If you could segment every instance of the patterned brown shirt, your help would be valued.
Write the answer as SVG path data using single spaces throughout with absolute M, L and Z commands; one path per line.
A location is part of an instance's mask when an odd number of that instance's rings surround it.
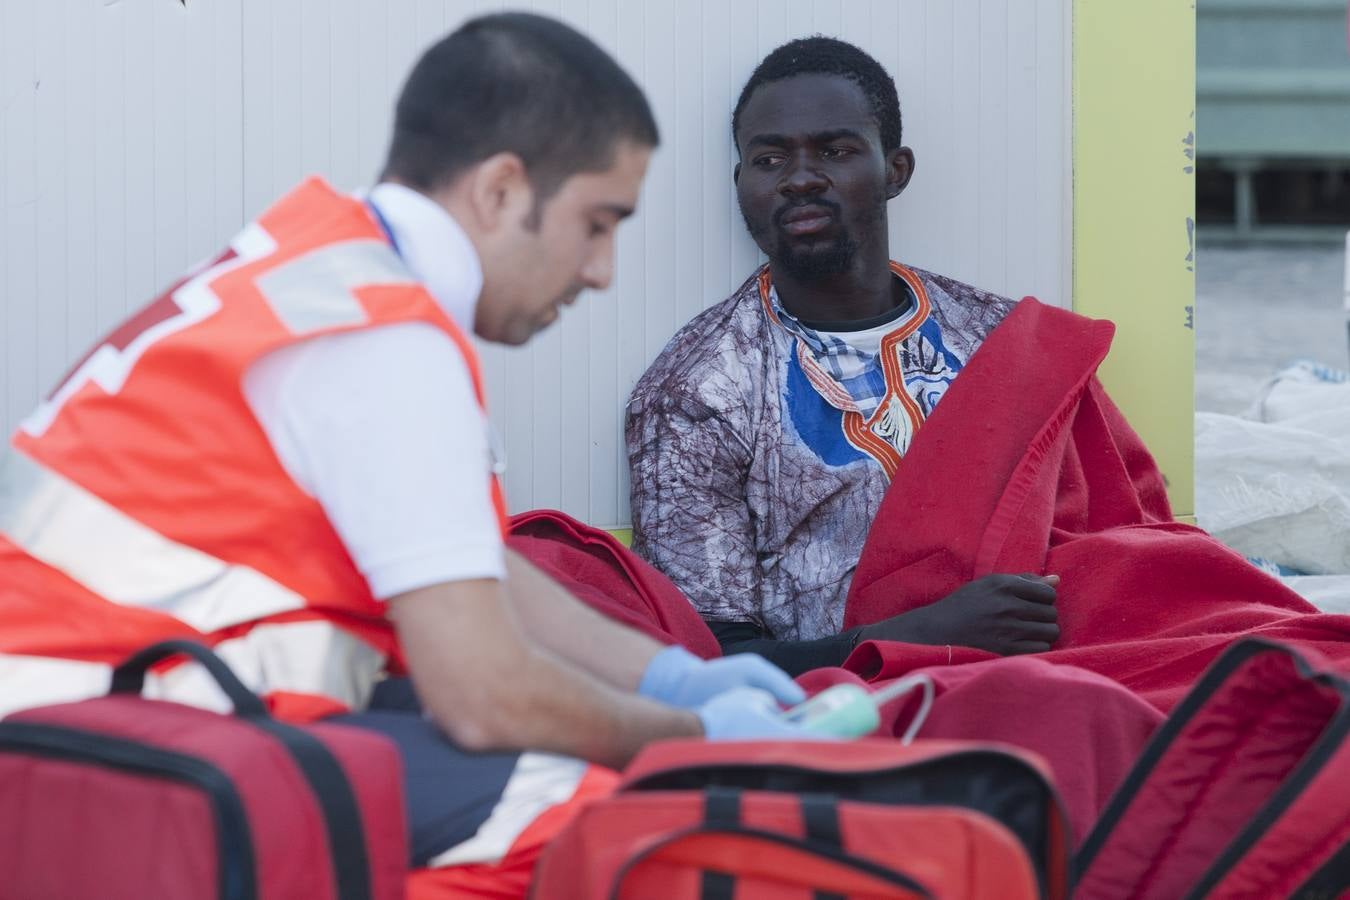
M 778 640 L 808 640 L 839 633 L 849 584 L 871 522 L 912 435 L 989 332 L 1009 313 L 1014 302 L 938 275 L 892 263 L 917 302 L 885 338 L 876 365 L 890 394 L 867 418 L 801 333 L 801 324 L 781 319 L 766 267 L 755 274 L 727 300 L 705 311 L 680 330 L 637 384 L 627 407 L 626 438 L 631 473 L 634 550 L 673 579 L 708 620 L 751 622 Z

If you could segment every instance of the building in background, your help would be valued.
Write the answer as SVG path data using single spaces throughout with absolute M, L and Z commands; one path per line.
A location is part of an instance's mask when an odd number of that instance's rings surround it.
M 1303 358 L 1338 370 L 1348 368 L 1346 321 L 1350 275 L 1347 271 L 1347 232 L 1350 228 L 1350 45 L 1346 0 L 1197 0 L 1197 204 L 1199 228 L 1197 284 L 1196 409 L 1238 415 L 1249 410 L 1262 387 L 1278 369 Z
M 1350 47 L 1346 0 L 1197 0 L 1197 200 L 1199 225 L 1206 239 L 1342 241 L 1350 224 Z

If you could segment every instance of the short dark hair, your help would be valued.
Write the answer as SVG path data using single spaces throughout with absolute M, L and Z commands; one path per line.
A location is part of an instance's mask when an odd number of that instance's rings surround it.
M 802 75 L 821 74 L 842 76 L 854 82 L 863 92 L 879 129 L 883 152 L 888 153 L 901 147 L 902 124 L 899 100 L 893 79 L 875 59 L 856 46 L 834 38 L 817 35 L 791 41 L 772 51 L 757 67 L 744 87 L 735 106 L 732 119 L 732 137 L 735 142 L 742 111 L 755 91 L 762 85 Z
M 619 143 L 625 139 L 649 148 L 659 144 L 659 132 L 644 93 L 612 57 L 584 35 L 557 20 L 526 13 L 502 13 L 474 18 L 427 50 L 413 68 L 399 96 L 385 174 L 426 192 L 445 186 L 472 165 L 502 151 L 519 155 L 541 200 L 551 195 L 568 177 L 581 172 L 598 172 L 610 167 Z

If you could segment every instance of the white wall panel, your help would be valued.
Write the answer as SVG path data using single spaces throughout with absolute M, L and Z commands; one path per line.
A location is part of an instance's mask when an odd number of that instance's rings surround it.
M 0 0 L 0 353 L 0 420 L 7 432 L 87 345 L 308 172 L 319 172 L 344 189 L 367 184 L 381 165 L 397 85 L 421 49 L 471 14 L 521 7 L 564 18 L 609 48 L 648 90 L 664 134 L 637 217 L 619 232 L 617 276 L 611 288 L 584 300 L 525 350 L 485 349 L 491 400 L 510 464 L 506 487 L 512 509 L 554 505 L 599 525 L 627 522 L 627 483 L 621 439 L 622 406 L 632 384 L 679 324 L 729 293 L 760 261 L 741 224 L 729 178 L 734 156 L 727 131 L 731 105 L 758 59 L 786 39 L 816 32 L 838 35 L 871 51 L 897 77 L 906 139 L 919 158 L 914 182 L 892 209 L 894 255 L 1010 295 L 1031 293 L 1067 306 L 1070 227 L 1068 15 L 1065 0 L 537 0 L 186 0 Z

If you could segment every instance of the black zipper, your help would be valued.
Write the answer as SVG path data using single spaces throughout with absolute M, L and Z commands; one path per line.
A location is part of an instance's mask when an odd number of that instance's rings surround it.
M 732 760 L 682 765 L 678 764 L 646 774 L 622 787 L 623 791 L 646 790 L 670 790 L 668 786 L 650 784 L 666 776 L 678 776 L 688 773 L 709 773 L 742 771 L 755 772 L 781 772 L 797 775 L 848 778 L 864 778 L 916 771 L 929 766 L 937 766 L 969 758 L 990 759 L 1013 764 L 1035 779 L 1051 799 L 1054 811 L 1063 815 L 1063 806 L 1056 787 L 1039 771 L 1018 757 L 1011 754 L 989 749 L 974 749 L 951 752 L 898 765 L 857 770 L 833 769 L 829 767 L 779 763 L 761 764 L 751 761 Z
M 659 784 L 660 779 L 668 776 L 675 777 L 690 773 L 713 775 L 722 772 L 788 773 L 793 775 L 862 778 L 920 771 L 925 767 L 939 766 L 955 762 L 959 769 L 962 760 L 992 759 L 1020 768 L 1044 789 L 1050 802 L 1052 814 L 1058 817 L 1063 829 L 1067 829 L 1067 815 L 1057 789 L 1041 772 L 1015 755 L 992 749 L 967 749 L 891 766 L 852 771 L 783 763 L 759 764 L 749 761 L 722 761 L 673 766 L 647 774 L 622 787 L 621 791 L 653 790 L 706 790 L 708 785 L 671 787 Z M 1054 833 L 1050 827 L 1043 827 L 1044 846 L 1039 850 L 1043 855 L 1034 867 L 1043 896 L 1050 896 L 1055 873 L 1050 870 L 1058 848 L 1065 861 L 1072 860 L 1069 847 L 1053 847 Z M 1071 865 L 1065 875 L 1065 895 L 1072 895 L 1074 873 Z M 1022 836 L 1009 829 L 1030 854 L 1034 848 Z M 878 802 L 859 796 L 859 802 Z M 935 800 L 921 805 L 942 805 Z
M 1311 669 L 1305 660 L 1288 646 L 1258 638 L 1249 638 L 1233 646 L 1219 658 L 1194 686 L 1155 734 L 1114 795 L 1075 858 L 1075 876 L 1082 877 L 1125 816 L 1137 795 L 1179 735 L 1236 670 L 1255 657 L 1268 652 L 1279 652 L 1291 657 L 1296 671 L 1308 681 L 1325 683 L 1342 696 L 1342 711 L 1333 720 L 1330 730 L 1345 729 L 1346 708 L 1350 701 L 1350 686 L 1342 679 Z M 1320 758 L 1319 766 L 1337 746 L 1327 741 L 1325 733 L 1298 769 L 1295 778 L 1286 780 L 1254 821 L 1219 859 L 1231 866 L 1273 821 L 1266 816 L 1290 805 L 1316 772 L 1307 765 Z M 1206 875 L 1201 887 L 1221 871 L 1217 862 Z M 1200 896 L 1203 892 L 1197 887 L 1191 896 Z
M 1328 760 L 1342 748 L 1350 731 L 1350 708 L 1343 706 L 1342 711 L 1338 714 L 1291 776 L 1285 780 L 1247 826 L 1228 846 L 1187 895 L 1187 900 L 1199 900 L 1208 894 L 1242 859 L 1298 798 L 1324 767 Z
M 1345 843 L 1331 858 L 1293 893 L 1292 897 L 1296 900 L 1330 900 L 1341 895 L 1350 885 L 1350 843 Z
M 1235 645 L 1219 658 L 1191 689 L 1154 734 L 1114 794 L 1076 855 L 1074 868 L 1080 876 L 1086 872 L 1131 805 L 1134 799 L 1161 759 L 1198 711 L 1204 706 L 1234 671 L 1251 658 L 1272 649 L 1273 645 L 1256 639 Z
M 102 766 L 117 770 L 160 777 L 196 787 L 206 794 L 215 820 L 218 855 L 217 896 L 223 900 L 256 900 L 258 895 L 255 858 L 251 834 L 241 798 L 227 774 L 212 764 L 197 758 L 137 742 L 73 728 L 22 722 L 0 722 L 0 751 Z

